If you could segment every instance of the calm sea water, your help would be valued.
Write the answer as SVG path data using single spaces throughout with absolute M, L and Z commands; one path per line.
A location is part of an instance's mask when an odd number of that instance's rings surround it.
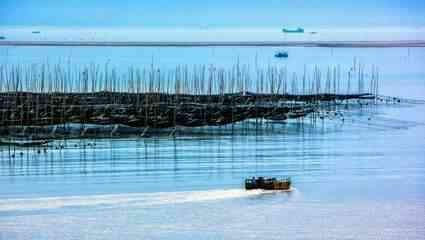
M 174 138 L 165 137 L 142 139 L 73 140 L 54 144 L 65 144 L 65 149 L 58 150 L 53 147 L 46 152 L 15 150 L 16 157 L 10 160 L 8 148 L 2 147 L 0 151 L 0 239 L 423 239 L 425 229 L 425 105 L 416 104 L 374 106 L 345 113 L 345 121 L 335 118 L 320 120 L 314 123 L 307 119 L 279 125 L 263 125 L 259 130 L 249 123 L 232 128 L 208 129 L 197 129 L 196 133 Z M 303 67 L 336 65 L 350 66 L 355 58 L 363 63 L 379 65 L 381 72 L 381 94 L 425 100 L 425 48 L 363 49 L 287 48 L 291 57 L 281 62 L 273 58 L 276 48 L 22 48 L 0 48 L 1 63 L 38 63 L 70 60 L 73 64 L 104 63 L 108 61 L 118 67 L 155 65 L 165 67 L 180 64 L 213 64 L 226 67 L 238 61 L 245 64 L 275 65 L 286 64 L 291 71 L 302 71 Z M 243 191 L 243 182 L 246 177 L 255 175 L 278 176 L 291 176 L 295 184 L 292 192 Z

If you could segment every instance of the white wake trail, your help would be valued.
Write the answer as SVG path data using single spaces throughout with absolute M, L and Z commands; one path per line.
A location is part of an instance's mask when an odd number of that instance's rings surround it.
M 9 211 L 43 210 L 70 207 L 85 207 L 103 205 L 134 204 L 138 206 L 147 206 L 193 202 L 211 201 L 235 198 L 241 198 L 253 196 L 270 193 L 268 191 L 256 190 L 247 191 L 242 189 L 228 189 L 224 190 L 194 191 L 172 192 L 142 193 L 112 194 L 102 195 L 78 196 L 50 197 L 19 199 L 12 199 L 0 200 L 0 212 Z

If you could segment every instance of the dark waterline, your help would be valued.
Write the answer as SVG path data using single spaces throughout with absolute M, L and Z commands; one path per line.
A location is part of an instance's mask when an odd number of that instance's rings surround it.
M 340 48 L 390 48 L 421 47 L 425 47 L 425 41 L 414 40 L 398 41 L 230 41 L 222 42 L 218 41 L 210 42 L 207 41 L 203 42 L 174 42 L 134 41 L 65 41 L 23 41 L 0 41 L 0 46 L 36 46 L 40 47 L 44 46 L 81 47 L 317 47 Z

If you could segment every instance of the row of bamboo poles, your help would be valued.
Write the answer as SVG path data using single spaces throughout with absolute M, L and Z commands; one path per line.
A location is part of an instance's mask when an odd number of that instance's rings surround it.
M 377 95 L 379 90 L 379 69 L 375 66 L 367 67 L 362 64 L 354 64 L 350 69 L 343 71 L 340 66 L 329 66 L 324 69 L 314 66 L 310 67 L 304 66 L 302 73 L 292 72 L 285 66 L 268 66 L 264 68 L 252 68 L 246 64 L 236 64 L 228 68 L 222 68 L 211 65 L 179 65 L 173 68 L 166 69 L 152 65 L 148 67 L 137 68 L 132 66 L 125 69 L 110 66 L 109 62 L 103 65 L 93 63 L 86 65 L 63 64 L 59 63 L 55 64 L 0 64 L 0 92 L 67 93 L 91 93 L 103 91 L 110 92 L 135 93 L 157 93 L 205 95 L 248 92 L 267 94 L 295 94 L 299 95 L 322 94 L 343 94 L 366 93 Z

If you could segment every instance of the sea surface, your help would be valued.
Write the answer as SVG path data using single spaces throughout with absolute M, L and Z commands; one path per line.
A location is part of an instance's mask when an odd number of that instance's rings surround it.
M 96 139 L 56 141 L 45 151 L 0 147 L 0 239 L 243 239 L 423 239 L 425 235 L 425 104 L 404 102 L 400 104 L 382 104 L 343 111 L 344 121 L 339 117 L 328 117 L 314 121 L 308 118 L 283 124 L 262 124 L 259 128 L 253 121 L 220 128 L 200 128 L 185 136 L 123 139 Z M 118 68 L 153 65 L 165 68 L 179 65 L 211 64 L 227 68 L 238 62 L 253 65 L 286 65 L 290 71 L 302 72 L 305 64 L 308 68 L 340 65 L 349 68 L 356 61 L 368 66 L 377 65 L 380 70 L 380 94 L 408 99 L 425 100 L 425 48 L 366 48 L 362 49 L 300 48 L 288 47 L 289 59 L 276 60 L 272 55 L 281 48 L 226 47 L 200 48 L 23 47 L 0 47 L 0 63 L 36 64 L 48 62 L 69 62 L 76 65 L 108 62 Z M 243 187 L 244 178 L 252 176 L 292 177 L 293 189 L 288 192 L 246 191 Z

